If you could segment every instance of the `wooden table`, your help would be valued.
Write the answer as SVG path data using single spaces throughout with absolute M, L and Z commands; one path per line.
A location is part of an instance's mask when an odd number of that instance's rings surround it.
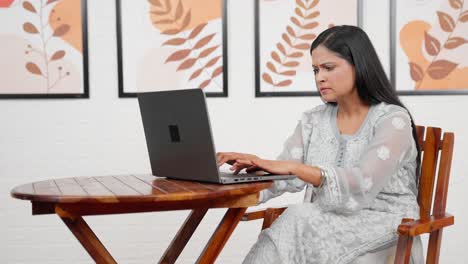
M 262 190 L 271 186 L 271 182 L 261 182 L 244 184 L 222 185 L 165 179 L 155 177 L 151 175 L 123 175 L 119 176 L 81 177 L 59 179 L 36 182 L 19 186 L 11 190 L 12 197 L 32 201 L 32 215 L 57 214 L 63 221 L 87 251 L 96 263 L 117 263 L 81 216 L 130 213 L 191 209 L 191 212 L 160 259 L 159 263 L 174 263 L 191 237 L 209 208 L 229 208 L 199 257 L 196 263 L 213 263 L 219 254 L 248 207 L 256 204 L 258 200 L 258 193 Z

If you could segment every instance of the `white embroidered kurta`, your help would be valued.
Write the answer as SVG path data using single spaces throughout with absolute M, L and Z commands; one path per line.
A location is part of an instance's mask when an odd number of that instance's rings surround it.
M 337 127 L 336 116 L 338 107 L 330 104 L 321 105 L 304 113 L 293 134 L 286 142 L 283 151 L 277 159 L 297 161 L 322 168 L 325 173 L 325 181 L 318 189 L 297 178 L 293 180 L 276 181 L 272 187 L 262 192 L 260 199 L 264 202 L 285 192 L 297 192 L 306 188 L 304 203 L 291 206 L 275 221 L 271 227 L 263 231 L 247 256 L 243 263 L 352 263 L 358 256 L 394 243 L 397 238 L 396 230 L 403 217 L 412 218 L 419 218 L 419 207 L 417 203 L 417 190 L 415 177 L 417 152 L 412 133 L 410 118 L 406 110 L 398 106 L 382 103 L 372 106 L 358 131 L 352 135 L 341 135 Z

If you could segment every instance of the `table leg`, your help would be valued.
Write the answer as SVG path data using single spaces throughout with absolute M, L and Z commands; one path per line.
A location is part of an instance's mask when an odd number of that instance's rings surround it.
M 92 230 L 81 216 L 73 215 L 67 212 L 60 209 L 61 208 L 56 208 L 56 212 L 63 221 L 90 255 L 96 263 L 116 264 L 117 263 L 97 237 Z
M 160 259 L 158 263 L 175 263 L 175 262 L 186 245 L 196 229 L 208 210 L 208 208 L 201 209 L 194 209 L 186 219 L 182 225 L 178 232 L 165 252 Z
M 199 258 L 198 257 L 197 263 L 214 263 L 227 241 L 239 222 L 244 214 L 247 208 L 229 208 L 216 230 L 208 242 Z

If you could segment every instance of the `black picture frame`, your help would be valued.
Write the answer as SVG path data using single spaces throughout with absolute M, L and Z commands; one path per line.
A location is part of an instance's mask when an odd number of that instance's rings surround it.
M 320 96 L 319 92 L 310 91 L 310 92 L 297 91 L 295 92 L 269 92 L 261 91 L 261 69 L 260 46 L 261 41 L 260 36 L 260 1 L 262 0 L 254 0 L 254 13 L 255 21 L 254 19 L 255 35 L 255 93 L 255 97 L 290 97 L 313 96 Z M 357 26 L 362 27 L 362 11 L 363 5 L 362 0 L 356 0 L 357 8 L 356 12 L 357 14 Z
M 31 94 L 23 93 L 14 94 L 12 93 L 0 93 L 0 99 L 87 99 L 90 97 L 89 88 L 89 72 L 88 44 L 88 32 L 87 9 L 87 0 L 81 0 L 80 11 L 81 15 L 82 37 L 82 46 L 83 62 L 82 66 L 83 74 L 83 93 L 29 93 Z
M 397 83 L 397 44 L 398 40 L 397 33 L 397 17 L 398 13 L 397 9 L 397 4 L 398 0 L 391 0 L 390 3 L 389 15 L 390 23 L 390 80 L 392 84 L 398 95 L 411 96 L 420 96 L 443 95 L 468 95 L 468 84 L 466 89 L 443 89 L 421 90 L 399 90 Z
M 124 78 L 124 59 L 123 55 L 124 49 L 122 29 L 122 8 L 121 1 L 125 0 L 116 0 L 116 19 L 117 41 L 117 48 L 118 70 L 118 98 L 133 98 L 137 97 L 137 92 L 131 92 L 125 91 Z M 228 97 L 228 40 L 227 42 L 228 23 L 227 0 L 219 0 L 222 1 L 222 46 L 223 76 L 223 88 L 222 92 L 205 92 L 206 97 Z M 186 87 L 189 88 L 194 88 L 192 87 Z

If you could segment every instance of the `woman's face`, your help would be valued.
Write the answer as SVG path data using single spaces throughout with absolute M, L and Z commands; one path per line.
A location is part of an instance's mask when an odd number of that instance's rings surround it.
M 357 96 L 357 90 L 355 86 L 355 73 L 354 66 L 347 61 L 328 49 L 321 44 L 312 51 L 312 59 L 315 76 L 316 84 L 322 98 L 324 100 L 328 102 L 337 102 L 349 96 Z

